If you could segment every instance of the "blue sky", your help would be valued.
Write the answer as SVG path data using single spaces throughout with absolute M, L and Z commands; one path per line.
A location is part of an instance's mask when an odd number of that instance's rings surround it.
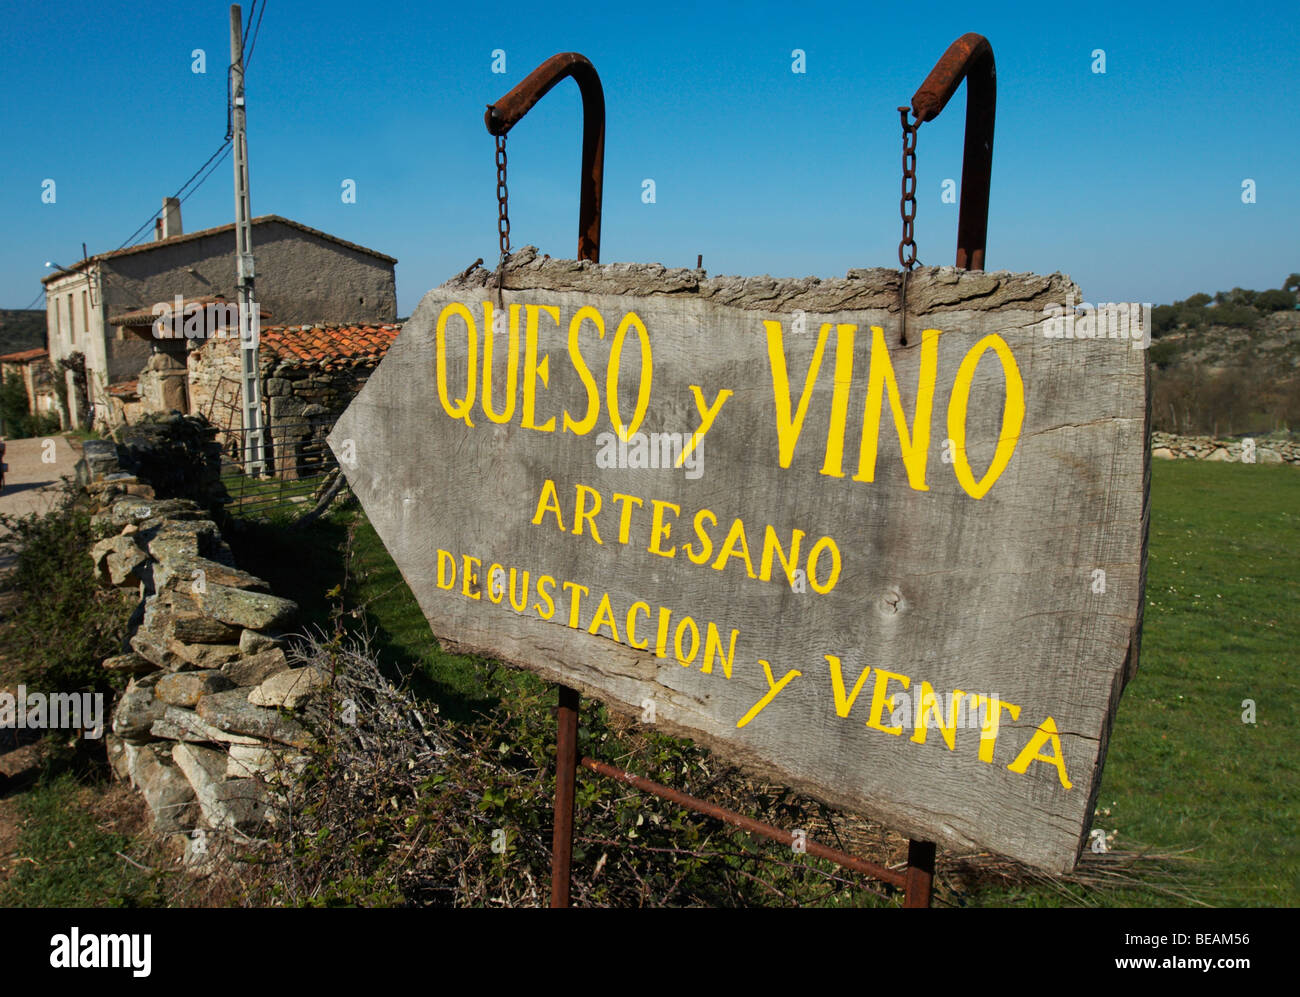
M 497 258 L 493 141 L 482 125 L 482 111 L 552 53 L 573 50 L 589 56 L 602 77 L 608 108 L 602 258 L 693 266 L 699 253 L 709 273 L 840 276 L 850 267 L 897 265 L 900 136 L 897 114 L 950 42 L 968 30 L 988 36 L 997 58 L 999 86 L 987 268 L 1070 274 L 1089 300 L 1170 301 L 1203 290 L 1276 287 L 1300 265 L 1300 35 L 1291 4 L 1080 5 L 855 4 L 437 4 L 268 1 L 247 77 L 253 213 L 280 214 L 397 257 L 399 314 L 409 315 L 424 292 L 479 258 Z M 217 149 L 225 134 L 229 3 L 130 3 L 4 6 L 9 38 L 1 113 L 9 154 L 0 161 L 0 305 L 20 309 L 35 298 L 47 258 L 64 264 L 117 247 Z M 559 257 L 575 254 L 581 111 L 576 86 L 565 81 L 516 126 L 509 139 L 512 239 Z M 940 202 L 942 180 L 960 177 L 964 89 L 939 119 L 920 128 L 917 239 L 922 263 L 953 263 L 957 208 Z M 232 172 L 228 158 L 182 207 L 187 231 L 226 223 L 233 218 Z M 195 48 L 206 50 L 207 74 L 191 72 Z M 793 49 L 806 51 L 806 74 L 791 72 Z M 42 181 L 56 181 L 57 202 L 41 203 Z M 1242 204 L 1241 183 L 1255 180 L 1257 203 Z M 342 180 L 356 181 L 356 204 L 341 201 Z M 491 72 L 494 49 L 506 51 L 506 74 Z M 1092 73 L 1093 49 L 1105 50 L 1106 74 Z M 656 203 L 641 201 L 646 178 L 655 180 Z

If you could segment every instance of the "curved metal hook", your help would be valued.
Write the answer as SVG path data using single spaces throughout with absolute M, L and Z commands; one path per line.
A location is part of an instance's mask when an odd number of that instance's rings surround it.
M 933 120 L 944 108 L 964 79 L 967 83 L 967 102 L 956 266 L 963 269 L 984 270 L 996 98 L 996 70 L 992 48 L 987 39 L 976 33 L 968 33 L 953 42 L 911 99 L 913 112 L 919 123 Z
M 492 135 L 504 135 L 537 104 L 539 100 L 564 78 L 572 77 L 579 87 L 583 105 L 583 131 L 577 259 L 599 262 L 605 121 L 605 108 L 603 90 L 597 73 L 590 61 L 580 54 L 570 52 L 558 54 L 545 61 L 507 94 L 487 108 L 484 117 L 486 128 Z

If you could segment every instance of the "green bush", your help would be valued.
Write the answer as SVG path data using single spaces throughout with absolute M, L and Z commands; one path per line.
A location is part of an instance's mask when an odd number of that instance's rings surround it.
M 17 663 L 18 679 L 44 692 L 109 691 L 101 660 L 120 652 L 129 613 L 119 592 L 99 588 L 88 551 L 97 538 L 86 502 L 79 493 L 68 491 L 55 509 L 41 517 L 35 514 L 20 518 L 0 515 L 0 526 L 12 532 L 18 553 L 13 572 L 2 582 L 4 589 L 18 593 L 20 603 L 4 636 L 8 658 Z
M 1261 312 L 1271 312 L 1295 309 L 1296 293 L 1285 290 L 1275 289 L 1262 292 L 1256 298 L 1254 305 Z
M 50 414 L 33 414 L 28 411 L 28 400 L 23 381 L 19 375 L 11 374 L 0 386 L 0 421 L 4 434 L 11 438 L 29 438 L 57 433 L 61 427 L 58 418 Z
M 1253 328 L 1259 317 L 1259 312 L 1253 307 L 1246 305 L 1229 303 L 1216 307 L 1212 313 L 1213 324 L 1218 325 L 1243 328 Z

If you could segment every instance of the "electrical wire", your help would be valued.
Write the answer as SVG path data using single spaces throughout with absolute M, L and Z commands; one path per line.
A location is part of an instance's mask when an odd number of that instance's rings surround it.
M 257 15 L 257 24 L 253 28 L 252 39 L 250 43 L 249 41 L 247 54 L 244 60 L 245 72 L 251 63 L 256 44 L 261 22 L 266 8 L 266 0 L 262 0 L 260 8 Z M 251 26 L 252 23 L 253 11 L 250 7 L 249 22 Z M 257 0 L 254 0 L 254 7 L 257 7 Z
M 201 173 L 216 159 L 224 153 L 228 153 L 231 143 L 230 139 L 225 139 L 222 144 L 181 186 L 173 197 L 179 198 Z M 161 214 L 161 208 L 152 214 L 149 219 L 136 230 L 121 244 L 116 248 L 121 249 L 133 243 Z M 195 191 L 207 177 L 206 174 L 193 189 L 183 195 L 186 198 Z

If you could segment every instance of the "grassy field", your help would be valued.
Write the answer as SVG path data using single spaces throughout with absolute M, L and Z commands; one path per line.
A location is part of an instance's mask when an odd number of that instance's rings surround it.
M 1164 891 L 1170 878 L 1151 876 L 1153 885 L 1122 889 L 1062 889 L 1040 884 L 980 891 L 974 901 L 986 905 L 1166 905 L 1198 901 L 1220 905 L 1300 905 L 1300 855 L 1295 828 L 1300 821 L 1300 695 L 1290 670 L 1297 665 L 1300 628 L 1300 472 L 1290 467 L 1154 460 L 1146 612 L 1140 672 L 1121 699 L 1104 774 L 1096 826 L 1115 833 L 1114 849 L 1168 853 L 1191 850 L 1171 867 L 1176 895 Z M 361 575 L 353 581 L 390 660 L 429 678 L 428 690 L 453 714 L 469 710 L 489 696 L 480 662 L 440 653 L 412 596 L 364 516 L 358 518 L 354 548 Z M 1246 699 L 1255 703 L 1255 723 L 1242 722 Z

